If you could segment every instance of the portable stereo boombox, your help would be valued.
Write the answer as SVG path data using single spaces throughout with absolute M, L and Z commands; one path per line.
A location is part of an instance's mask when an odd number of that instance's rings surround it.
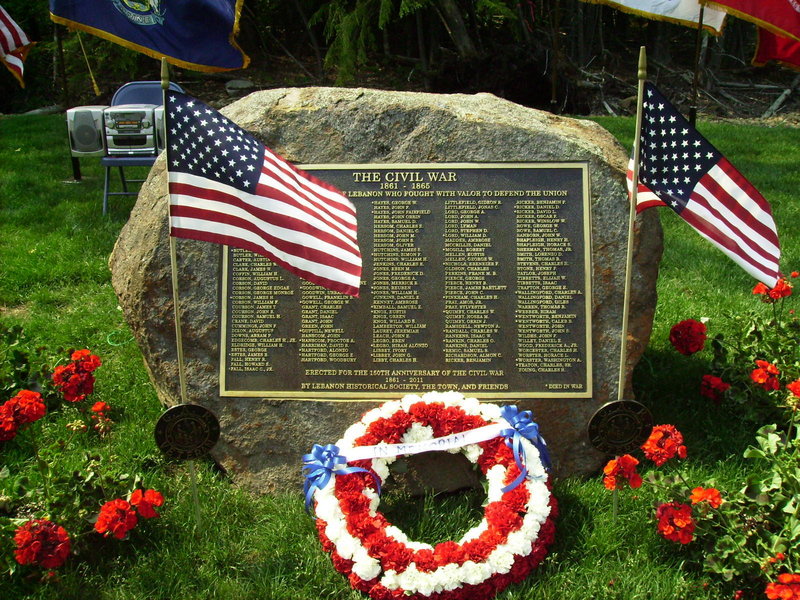
M 106 150 L 109 156 L 119 156 L 156 155 L 155 117 L 154 112 L 156 105 L 148 104 L 129 104 L 108 107 L 104 111 Z
M 155 155 L 164 150 L 163 107 L 150 104 L 130 104 L 111 106 L 102 105 L 84 106 L 69 109 L 66 114 L 71 152 L 74 157 L 111 156 L 130 156 Z

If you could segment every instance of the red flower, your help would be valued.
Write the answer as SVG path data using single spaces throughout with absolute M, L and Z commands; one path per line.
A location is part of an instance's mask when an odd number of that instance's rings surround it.
M 15 415 L 18 425 L 22 425 L 31 423 L 43 417 L 47 411 L 41 395 L 37 392 L 26 390 L 22 390 L 8 402 L 16 402 L 14 409 Z
M 702 502 L 706 502 L 714 509 L 719 508 L 722 502 L 722 498 L 720 492 L 714 488 L 695 487 L 692 491 L 690 498 L 692 504 L 698 504 Z
M 680 503 L 673 502 L 661 504 L 656 510 L 657 527 L 658 533 L 667 540 L 674 541 L 684 544 L 690 543 L 693 539 L 693 532 L 695 528 L 695 523 L 691 514 L 691 506 Z
M 16 436 L 19 426 L 15 414 L 15 403 L 8 401 L 0 405 L 0 441 L 8 441 L 12 439 Z
M 800 600 L 800 574 L 783 573 L 778 576 L 778 582 L 771 582 L 767 584 L 765 591 L 767 598 L 771 600 Z
M 777 282 L 774 288 L 770 289 L 768 293 L 769 297 L 775 300 L 785 297 L 791 296 L 792 292 L 792 285 L 788 283 L 785 279 L 781 278 Z
M 644 452 L 646 458 L 653 461 L 657 466 L 661 466 L 670 459 L 676 456 L 680 458 L 685 458 L 687 454 L 686 448 L 683 444 L 683 436 L 673 425 L 656 425 L 653 429 L 650 435 L 641 448 Z
M 776 376 L 780 374 L 780 372 L 774 364 L 761 360 L 756 360 L 755 363 L 758 367 L 751 372 L 751 380 L 766 390 L 776 390 L 780 388 L 779 382 Z
M 791 383 L 787 384 L 786 388 L 793 394 L 798 397 L 800 397 L 800 379 L 798 379 Z
M 77 402 L 82 400 L 93 392 L 95 378 L 91 373 L 101 365 L 99 357 L 93 355 L 87 350 L 80 350 L 72 353 L 71 357 L 72 363 L 65 365 L 59 365 L 54 371 L 52 378 L 53 382 L 61 391 L 66 401 L 71 402 Z
M 85 372 L 92 372 L 102 365 L 100 358 L 95 355 L 92 355 L 88 349 L 83 349 L 72 353 L 71 360 L 80 364 L 80 368 Z
M 97 401 L 91 408 L 91 411 L 102 415 L 106 413 L 111 411 L 111 406 L 105 402 L 101 401 Z
M 674 348 L 680 353 L 684 355 L 690 355 L 703 349 L 706 338 L 706 325 L 693 319 L 689 319 L 680 322 L 673 326 L 670 332 L 669 339 Z
M 138 520 L 136 513 L 127 501 L 120 499 L 116 499 L 105 503 L 101 508 L 99 515 L 95 525 L 95 530 L 105 536 L 114 535 L 117 539 L 121 539 L 125 538 L 128 532 L 136 526 Z
M 628 453 L 616 459 L 610 460 L 604 468 L 604 475 L 603 482 L 605 487 L 610 490 L 616 489 L 621 485 L 623 481 L 627 481 L 631 488 L 639 488 L 642 484 L 642 478 L 636 471 L 636 466 L 640 462 Z
M 796 278 L 800 276 L 800 272 L 796 271 L 792 271 L 791 273 L 791 277 L 794 278 Z
M 21 427 L 34 422 L 43 417 L 46 412 L 46 407 L 39 393 L 28 390 L 23 390 L 0 406 L 0 441 L 7 441 L 13 439 Z
M 752 292 L 755 295 L 766 295 L 769 291 L 770 288 L 763 283 L 759 281 L 753 289 Z
M 769 558 L 768 558 L 767 562 L 771 564 L 785 560 L 786 556 L 783 552 L 778 552 L 773 556 Z
M 781 298 L 790 296 L 792 293 L 792 285 L 787 282 L 785 278 L 782 278 L 777 281 L 776 286 L 771 289 L 764 284 L 760 282 L 753 288 L 753 294 L 764 296 L 763 301 L 767 303 L 772 303 Z M 793 277 L 797 276 L 797 271 L 792 273 Z
M 708 398 L 718 405 L 720 404 L 725 391 L 729 389 L 730 385 L 717 376 L 706 374 L 702 378 L 700 386 L 700 394 L 705 397 Z
M 64 528 L 46 519 L 30 520 L 16 530 L 14 537 L 16 548 L 14 552 L 17 562 L 23 565 L 30 564 L 40 566 L 47 569 L 59 568 L 66 560 L 70 552 L 70 539 Z
M 163 495 L 154 489 L 149 489 L 145 491 L 141 489 L 137 489 L 130 495 L 130 504 L 136 507 L 140 515 L 146 519 L 158 517 L 159 513 L 155 511 L 153 507 L 159 507 L 163 505 L 164 501 Z

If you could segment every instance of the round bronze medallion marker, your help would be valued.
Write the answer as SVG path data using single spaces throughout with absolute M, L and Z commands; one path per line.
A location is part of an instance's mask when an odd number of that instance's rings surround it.
M 653 419 L 649 410 L 639 402 L 631 400 L 621 400 L 607 403 L 599 408 L 591 418 L 588 425 L 588 433 L 590 441 L 596 449 L 610 455 L 621 455 L 629 452 L 640 446 L 648 438 L 653 426 Z
M 155 426 L 155 440 L 158 447 L 163 453 L 171 458 L 184 460 L 198 458 L 206 454 L 218 441 L 220 433 L 219 423 L 215 415 L 208 409 L 202 406 L 194 404 L 179 404 L 168 409 L 161 415 Z

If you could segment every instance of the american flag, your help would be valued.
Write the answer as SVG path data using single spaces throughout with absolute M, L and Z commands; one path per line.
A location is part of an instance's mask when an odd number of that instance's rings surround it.
M 637 212 L 653 206 L 669 206 L 704 237 L 757 279 L 773 288 L 780 276 L 779 266 L 780 250 L 776 228 L 769 204 L 724 156 L 702 136 L 652 84 L 645 83 L 642 128 L 640 134 L 639 183 L 637 190 Z M 633 158 L 628 171 L 628 186 L 631 190 Z
M 0 5 L 0 59 L 16 78 L 24 88 L 23 72 L 24 68 L 24 61 L 31 44 L 30 40 L 24 32 L 10 16 L 4 8 Z
M 355 296 L 359 293 L 362 263 L 357 241 L 355 208 L 347 198 L 334 187 L 295 167 L 263 145 L 251 135 L 207 105 L 185 94 L 170 91 L 167 95 L 167 151 L 169 178 L 171 235 L 243 248 L 265 256 L 296 275 L 331 290 Z

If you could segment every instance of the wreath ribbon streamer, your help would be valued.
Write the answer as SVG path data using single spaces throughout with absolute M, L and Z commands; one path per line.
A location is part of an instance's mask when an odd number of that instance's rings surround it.
M 338 474 L 347 474 L 363 472 L 372 476 L 376 484 L 378 493 L 380 493 L 380 480 L 375 474 L 368 470 L 360 467 L 350 467 L 336 468 L 347 463 L 347 459 L 339 453 L 339 448 L 333 444 L 322 446 L 314 443 L 311 453 L 303 455 L 303 468 L 305 479 L 304 485 L 305 503 L 306 511 L 309 512 L 315 490 L 324 488 L 328 483 L 334 471 Z
M 531 411 L 520 411 L 515 405 L 509 405 L 501 408 L 501 415 L 512 427 L 504 429 L 499 433 L 505 438 L 506 445 L 512 449 L 515 462 L 520 471 L 519 476 L 501 491 L 507 492 L 517 487 L 527 476 L 527 469 L 525 465 L 525 452 L 522 442 L 523 438 L 528 439 L 539 451 L 542 462 L 548 470 L 551 465 L 545 441 L 539 435 L 538 424 L 533 420 Z
M 323 446 L 315 444 L 310 453 L 303 456 L 305 475 L 304 489 L 306 510 L 310 507 L 315 489 L 324 488 L 328 483 L 332 474 L 348 474 L 358 472 L 366 472 L 372 476 L 380 494 L 380 482 L 373 472 L 359 467 L 336 468 L 351 461 L 421 453 L 434 450 L 443 450 L 461 447 L 501 436 L 512 450 L 515 462 L 520 471 L 519 477 L 503 488 L 503 493 L 515 489 L 528 475 L 522 438 L 529 440 L 538 450 L 543 464 L 549 470 L 551 465 L 545 441 L 539 435 L 538 424 L 533 421 L 531 410 L 521 411 L 514 405 L 501 407 L 501 416 L 511 426 L 506 428 L 498 424 L 492 424 L 472 430 L 423 442 L 396 444 L 384 444 L 346 449 L 342 452 L 336 445 L 330 444 Z

